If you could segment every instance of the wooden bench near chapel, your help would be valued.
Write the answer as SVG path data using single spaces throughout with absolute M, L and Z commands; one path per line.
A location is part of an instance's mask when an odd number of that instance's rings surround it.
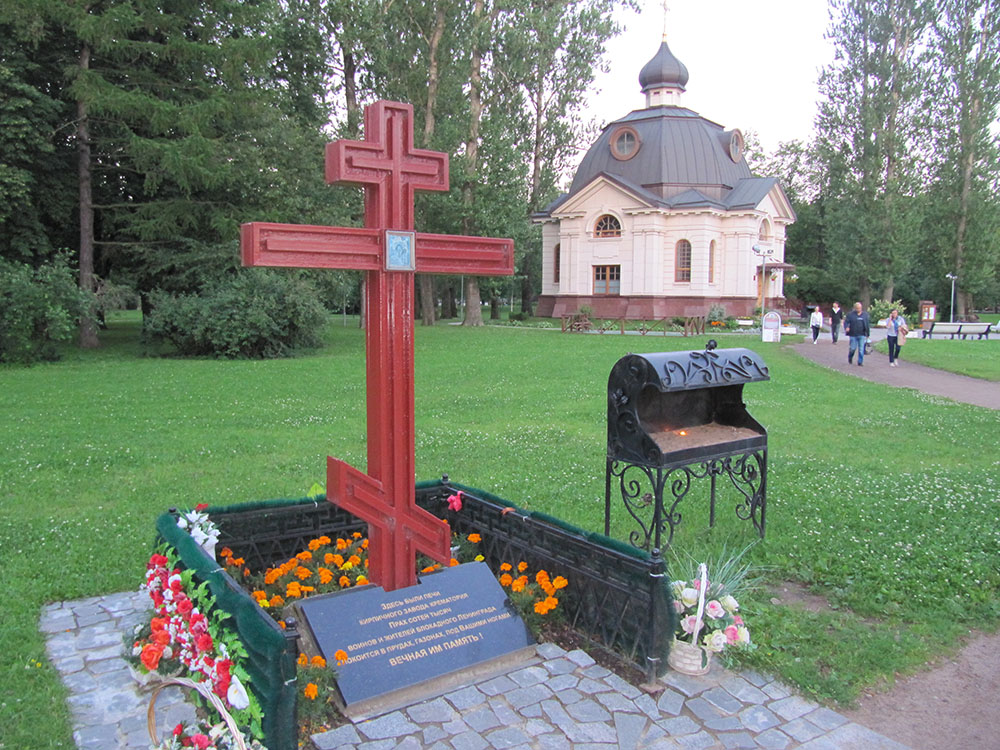
M 950 335 L 950 339 L 955 339 L 957 335 L 964 339 L 971 335 L 975 335 L 979 339 L 988 338 L 993 324 L 987 323 L 951 322 L 933 322 L 930 327 L 922 332 L 922 338 L 932 338 L 934 334 L 945 335 Z

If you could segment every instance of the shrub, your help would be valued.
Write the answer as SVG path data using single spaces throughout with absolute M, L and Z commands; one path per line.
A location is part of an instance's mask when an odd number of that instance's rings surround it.
M 727 316 L 725 308 L 722 304 L 713 304 L 709 309 L 706 319 L 708 323 L 720 323 L 725 321 Z
M 890 302 L 882 300 L 873 300 L 868 310 L 870 321 L 874 326 L 878 321 L 888 317 L 890 312 L 894 308 L 898 309 L 900 315 L 905 316 L 906 312 L 906 308 L 900 300 Z
M 23 264 L 0 259 L 0 362 L 32 363 L 37 361 L 58 359 L 57 343 L 72 340 L 79 317 L 91 307 L 87 303 L 89 295 L 80 290 L 66 258 L 60 258 L 37 269 Z
M 328 312 L 318 300 L 315 289 L 301 278 L 261 269 L 244 270 L 198 295 L 155 293 L 151 296 L 153 310 L 144 322 L 144 332 L 151 341 L 170 341 L 182 355 L 205 355 L 233 358 L 272 358 L 288 356 L 296 349 L 321 345 L 322 330 L 329 318 Z

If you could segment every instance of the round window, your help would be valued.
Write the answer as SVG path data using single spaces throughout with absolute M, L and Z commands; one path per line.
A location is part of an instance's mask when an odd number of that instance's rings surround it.
M 638 134 L 633 127 L 623 126 L 615 130 L 611 138 L 611 151 L 613 156 L 619 160 L 628 160 L 634 157 L 640 148 L 641 144 Z

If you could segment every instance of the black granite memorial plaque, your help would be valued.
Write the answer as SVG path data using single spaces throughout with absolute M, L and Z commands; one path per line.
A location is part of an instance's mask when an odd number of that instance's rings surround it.
M 297 605 L 323 658 L 332 666 L 336 664 L 335 654 L 339 649 L 347 652 L 348 662 L 337 665 L 338 685 L 346 707 L 504 657 L 534 644 L 534 639 L 486 564 L 474 561 L 420 577 L 418 585 L 388 592 L 375 585 L 309 598 Z

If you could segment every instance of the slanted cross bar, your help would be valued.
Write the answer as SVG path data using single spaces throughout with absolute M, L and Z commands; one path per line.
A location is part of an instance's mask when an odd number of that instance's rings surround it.
M 413 148 L 413 109 L 409 104 L 379 101 L 365 109 L 365 141 L 340 140 L 326 146 L 326 181 L 361 185 L 365 190 L 364 229 L 263 223 L 244 224 L 240 233 L 243 265 L 365 270 L 365 296 L 367 367 L 367 475 L 341 461 L 328 456 L 328 499 L 369 523 L 369 578 L 388 591 L 416 584 L 415 557 L 418 551 L 446 565 L 450 558 L 450 530 L 448 524 L 415 504 L 414 374 L 414 272 L 447 274 L 504 275 L 513 274 L 513 240 L 430 234 L 414 232 L 414 191 L 419 190 L 448 190 L 448 154 Z

